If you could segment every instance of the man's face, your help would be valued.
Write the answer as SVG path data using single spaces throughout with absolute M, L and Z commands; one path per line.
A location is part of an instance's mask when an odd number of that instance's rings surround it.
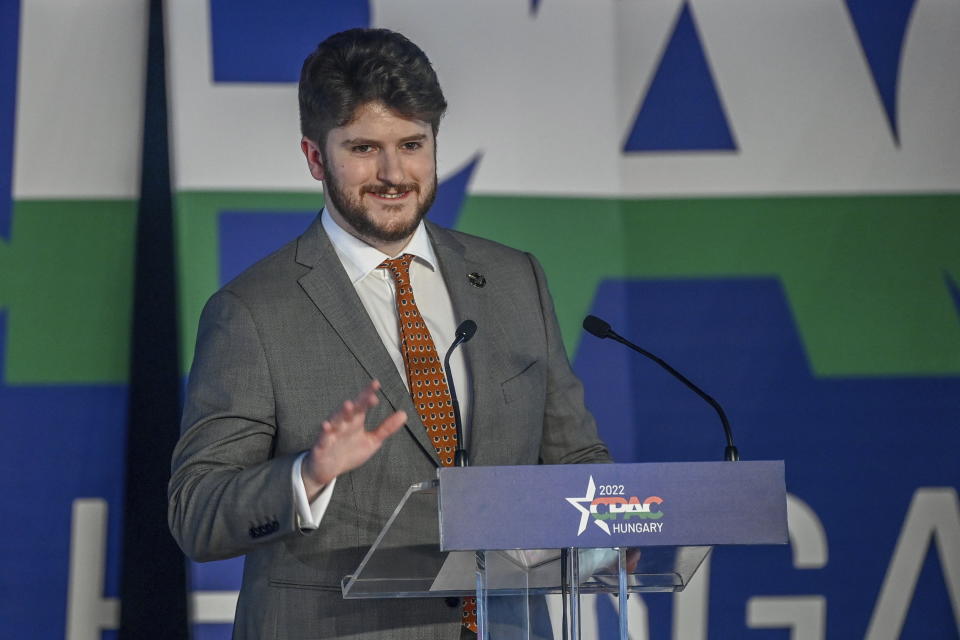
M 387 253 L 402 249 L 433 202 L 436 190 L 435 138 L 429 123 L 401 118 L 380 102 L 372 102 L 358 108 L 352 121 L 329 132 L 323 149 L 318 149 L 313 142 L 305 139 L 302 144 L 312 175 L 325 183 L 326 206 L 334 220 L 343 227 L 344 222 L 356 236 Z

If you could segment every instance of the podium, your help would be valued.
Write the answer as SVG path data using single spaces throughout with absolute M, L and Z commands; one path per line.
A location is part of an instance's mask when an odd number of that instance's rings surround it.
M 786 544 L 788 540 L 783 461 L 724 462 L 559 465 L 450 468 L 439 468 L 437 478 L 410 487 L 357 569 L 342 580 L 343 598 L 477 597 L 478 638 L 554 638 L 546 612 L 544 594 L 563 593 L 563 637 L 580 638 L 580 595 L 587 593 L 618 594 L 621 638 L 627 639 L 627 599 L 631 593 L 683 590 L 714 545 Z

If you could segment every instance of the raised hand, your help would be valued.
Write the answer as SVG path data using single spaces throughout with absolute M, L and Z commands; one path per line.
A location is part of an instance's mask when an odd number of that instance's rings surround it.
M 405 424 L 407 416 L 405 412 L 398 411 L 390 415 L 374 429 L 369 431 L 365 429 L 365 420 L 367 412 L 379 403 L 377 392 L 380 387 L 379 381 L 374 380 L 353 399 L 345 401 L 338 411 L 324 421 L 313 445 L 301 464 L 301 473 L 309 501 L 314 500 L 326 484 L 341 474 L 361 466 L 378 450 L 384 441 Z

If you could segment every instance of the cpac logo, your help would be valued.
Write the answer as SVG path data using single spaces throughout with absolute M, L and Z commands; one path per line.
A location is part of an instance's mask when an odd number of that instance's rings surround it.
M 628 520 L 632 518 L 649 519 L 659 519 L 664 515 L 659 506 L 664 502 L 661 497 L 651 496 L 642 501 L 637 496 L 624 497 L 624 485 L 600 485 L 600 496 L 597 496 L 597 487 L 592 476 L 590 475 L 585 496 L 565 499 L 582 514 L 577 534 L 580 535 L 585 531 L 590 520 L 606 533 L 612 535 L 607 520 Z M 663 526 L 623 527 L 613 523 L 617 533 L 628 532 L 659 532 Z

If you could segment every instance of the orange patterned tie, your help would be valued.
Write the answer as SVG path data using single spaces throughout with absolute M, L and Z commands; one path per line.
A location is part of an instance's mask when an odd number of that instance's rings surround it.
M 455 422 L 450 393 L 439 356 L 429 331 L 416 305 L 409 277 L 409 268 L 415 256 L 409 254 L 403 254 L 398 258 L 386 260 L 378 267 L 390 270 L 393 276 L 396 288 L 396 299 L 400 328 L 401 350 L 404 361 L 409 389 L 418 413 L 434 445 L 442 466 L 452 466 L 457 443 Z M 473 632 L 477 631 L 475 598 L 464 598 L 463 625 Z

